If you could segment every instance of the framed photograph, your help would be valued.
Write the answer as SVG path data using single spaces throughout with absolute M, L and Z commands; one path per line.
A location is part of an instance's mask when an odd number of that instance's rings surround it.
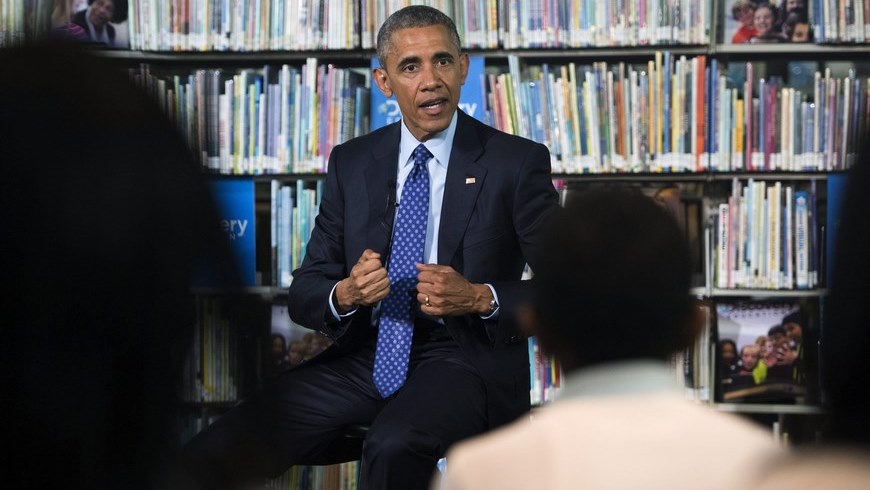
M 728 403 L 806 403 L 808 389 L 807 376 L 815 371 L 809 368 L 807 350 L 812 344 L 808 339 L 807 317 L 809 313 L 798 301 L 739 301 L 716 304 L 716 325 L 718 338 L 717 377 L 721 401 Z

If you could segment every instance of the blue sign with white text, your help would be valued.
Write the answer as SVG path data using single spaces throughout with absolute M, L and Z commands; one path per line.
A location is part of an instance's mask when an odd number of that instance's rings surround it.
M 469 71 L 461 91 L 459 106 L 465 113 L 483 122 L 484 118 L 484 56 L 469 56 Z M 387 98 L 380 90 L 375 83 L 372 83 L 371 94 L 371 131 L 401 120 L 401 113 L 395 97 Z M 377 57 L 373 57 L 371 61 L 372 70 L 380 66 Z
M 221 231 L 225 234 L 239 269 L 239 273 L 243 286 L 255 286 L 255 207 L 254 182 L 250 179 L 221 179 L 211 180 L 209 184 L 219 212 L 219 224 Z

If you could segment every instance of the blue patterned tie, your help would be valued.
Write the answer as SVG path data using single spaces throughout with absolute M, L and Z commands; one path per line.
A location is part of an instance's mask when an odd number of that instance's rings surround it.
M 380 394 L 385 398 L 390 396 L 404 383 L 407 373 L 410 349 L 413 333 L 412 305 L 417 284 L 417 274 L 415 263 L 423 261 L 429 206 L 429 177 L 426 163 L 433 156 L 424 145 L 420 143 L 413 153 L 414 166 L 403 187 L 395 225 L 388 271 L 390 282 L 390 292 L 381 304 L 379 327 L 373 376 L 374 383 Z

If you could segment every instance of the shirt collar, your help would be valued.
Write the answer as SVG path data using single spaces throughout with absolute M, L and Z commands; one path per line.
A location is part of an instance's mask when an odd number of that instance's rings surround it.
M 426 147 L 433 155 L 437 163 L 446 169 L 448 164 L 458 119 L 458 111 L 455 111 L 448 127 L 444 130 L 438 133 L 424 143 Z M 414 150 L 421 142 L 416 139 L 407 128 L 403 119 L 401 123 L 400 157 L 401 167 L 411 163 L 410 159 Z
M 679 388 L 673 368 L 661 361 L 642 359 L 629 361 L 603 364 L 580 369 L 566 374 L 562 389 L 559 395 L 559 399 L 596 396 L 608 396 L 638 394 L 647 394 L 655 392 L 668 392 L 679 393 Z

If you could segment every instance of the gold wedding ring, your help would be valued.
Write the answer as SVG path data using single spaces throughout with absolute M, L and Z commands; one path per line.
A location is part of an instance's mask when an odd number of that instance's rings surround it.
M 426 295 L 425 298 L 425 305 L 427 306 L 431 306 L 429 300 L 429 295 Z

